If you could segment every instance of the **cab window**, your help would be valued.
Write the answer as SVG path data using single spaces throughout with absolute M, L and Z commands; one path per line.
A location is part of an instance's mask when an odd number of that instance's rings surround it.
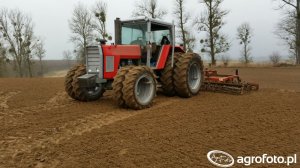
M 170 39 L 171 41 L 170 34 L 170 30 L 159 30 L 155 31 L 152 31 L 152 37 L 151 41 L 152 43 L 156 43 L 156 44 L 160 45 L 163 38 L 163 37 L 167 37 L 169 41 Z
M 138 45 L 145 46 L 146 44 L 146 39 L 147 25 L 145 24 L 138 24 L 134 23 L 136 24 L 124 24 L 122 27 L 122 44 L 131 45 Z

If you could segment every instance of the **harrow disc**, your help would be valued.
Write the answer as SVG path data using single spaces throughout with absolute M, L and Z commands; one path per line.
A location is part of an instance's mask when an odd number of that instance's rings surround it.
M 202 90 L 206 91 L 217 92 L 226 93 L 230 94 L 241 95 L 247 93 L 251 91 L 256 91 L 259 89 L 259 85 L 258 84 L 250 83 L 240 83 L 236 84 L 232 83 L 227 83 L 209 82 L 204 82 L 204 86 L 203 86 Z

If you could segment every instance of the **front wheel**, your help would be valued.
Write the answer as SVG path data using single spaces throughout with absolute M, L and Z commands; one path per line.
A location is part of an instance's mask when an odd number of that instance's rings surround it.
M 97 84 L 95 87 L 87 88 L 81 87 L 80 84 L 78 77 L 79 77 L 86 74 L 86 69 L 85 65 L 76 65 L 69 71 L 65 79 L 65 89 L 69 96 L 76 100 L 81 101 L 94 101 L 99 99 L 103 94 L 105 90 L 101 84 Z
M 148 108 L 152 105 L 153 100 L 156 94 L 156 80 L 153 71 L 148 67 L 144 66 L 140 66 L 138 67 L 132 67 L 128 72 L 125 77 L 125 79 L 123 83 L 123 90 L 122 88 L 123 96 L 123 100 L 124 100 L 127 107 L 137 110 Z

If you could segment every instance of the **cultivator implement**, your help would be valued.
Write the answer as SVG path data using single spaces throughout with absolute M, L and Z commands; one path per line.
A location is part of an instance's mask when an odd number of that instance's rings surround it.
M 203 84 L 202 90 L 206 91 L 217 92 L 227 93 L 232 94 L 241 95 L 252 91 L 256 91 L 259 89 L 259 85 L 255 83 L 251 83 L 242 81 L 240 78 L 237 69 L 235 75 L 222 75 L 218 74 L 216 70 L 205 70 L 204 85 Z

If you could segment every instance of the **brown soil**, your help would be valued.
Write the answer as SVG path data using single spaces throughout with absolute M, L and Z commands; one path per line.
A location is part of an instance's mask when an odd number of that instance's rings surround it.
M 168 98 L 159 93 L 152 108 L 139 111 L 120 109 L 114 101 L 111 92 L 106 92 L 104 97 L 99 101 L 88 103 L 82 103 L 70 99 L 64 91 L 64 78 L 38 79 L 0 79 L 0 167 L 112 167 L 213 167 L 206 158 L 207 152 L 216 149 L 226 151 L 234 156 L 259 155 L 266 154 L 283 156 L 295 154 L 300 155 L 300 68 L 242 68 L 240 72 L 244 80 L 260 82 L 262 90 L 241 96 L 204 92 L 190 99 L 184 99 L 176 97 Z M 252 165 L 252 167 L 285 167 L 282 165 Z M 234 69 L 220 69 L 220 71 L 234 73 Z M 299 163 L 291 167 L 300 167 Z

